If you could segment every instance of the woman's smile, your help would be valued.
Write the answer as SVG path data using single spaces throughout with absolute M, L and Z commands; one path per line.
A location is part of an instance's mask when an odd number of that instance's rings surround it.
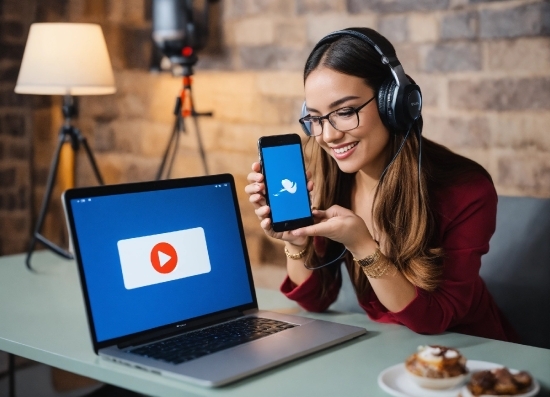
M 355 150 L 356 146 L 360 143 L 358 142 L 353 142 L 348 144 L 348 143 L 331 147 L 332 153 L 335 158 L 339 160 L 342 160 L 352 155 Z

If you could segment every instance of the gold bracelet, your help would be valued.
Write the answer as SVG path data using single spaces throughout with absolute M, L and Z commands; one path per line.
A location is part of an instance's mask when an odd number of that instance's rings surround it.
M 386 274 L 391 267 L 392 267 L 392 263 L 377 249 L 374 253 L 362 259 L 353 258 L 354 262 L 358 264 L 362 269 L 365 275 L 371 278 L 379 278 Z
M 295 254 L 291 254 L 288 250 L 286 246 L 285 245 L 284 249 L 286 256 L 291 259 L 300 259 L 304 257 L 307 247 Z

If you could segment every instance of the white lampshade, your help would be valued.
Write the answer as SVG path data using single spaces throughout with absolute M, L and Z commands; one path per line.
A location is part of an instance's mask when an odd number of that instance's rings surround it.
M 74 23 L 35 23 L 31 25 L 15 89 L 15 93 L 26 94 L 67 95 L 98 95 L 111 94 L 116 92 L 114 77 L 109 56 L 103 34 L 100 26 L 96 24 Z

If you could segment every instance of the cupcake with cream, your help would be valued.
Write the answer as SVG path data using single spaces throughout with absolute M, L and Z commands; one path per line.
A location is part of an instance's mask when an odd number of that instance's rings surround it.
M 405 365 L 407 372 L 416 383 L 423 387 L 435 389 L 443 389 L 455 386 L 464 380 L 468 372 L 466 365 L 466 358 L 456 349 L 438 345 L 432 345 L 430 346 L 419 346 L 418 351 L 407 358 Z

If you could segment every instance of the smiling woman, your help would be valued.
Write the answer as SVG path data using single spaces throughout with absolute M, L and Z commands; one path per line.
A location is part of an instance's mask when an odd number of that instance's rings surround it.
M 343 260 L 354 285 L 359 304 L 371 319 L 381 322 L 402 324 L 417 332 L 432 334 L 448 330 L 503 340 L 517 340 L 515 332 L 502 315 L 479 275 L 481 256 L 487 252 L 495 226 L 497 196 L 490 176 L 480 165 L 422 137 L 421 90 L 404 71 L 391 44 L 373 29 L 353 28 L 329 34 L 315 46 L 306 63 L 304 72 L 305 100 L 300 121 L 305 134 L 311 137 L 313 174 L 307 184 L 313 198 L 315 225 L 277 234 L 271 229 L 270 208 L 266 205 L 264 179 L 258 164 L 254 163 L 245 189 L 266 234 L 285 241 L 288 276 L 281 287 L 282 292 L 309 311 L 324 311 L 336 299 L 341 283 L 341 267 L 335 259 L 345 249 Z
M 371 103 L 374 97 L 374 90 L 365 84 L 364 79 L 339 72 L 325 66 L 321 66 L 310 72 L 305 83 L 306 98 L 312 98 L 307 104 L 307 108 L 311 115 L 319 115 L 325 113 L 332 115 L 346 114 L 353 110 L 357 109 L 352 128 L 342 128 L 342 122 L 336 123 L 318 123 L 316 127 L 312 128 L 312 133 L 320 147 L 329 153 L 338 163 L 340 169 L 346 173 L 352 173 L 364 167 L 366 172 L 375 175 L 380 175 L 386 164 L 386 149 L 390 136 L 380 117 L 375 103 Z M 348 124 L 351 117 L 347 117 Z M 341 139 L 343 135 L 348 139 Z

